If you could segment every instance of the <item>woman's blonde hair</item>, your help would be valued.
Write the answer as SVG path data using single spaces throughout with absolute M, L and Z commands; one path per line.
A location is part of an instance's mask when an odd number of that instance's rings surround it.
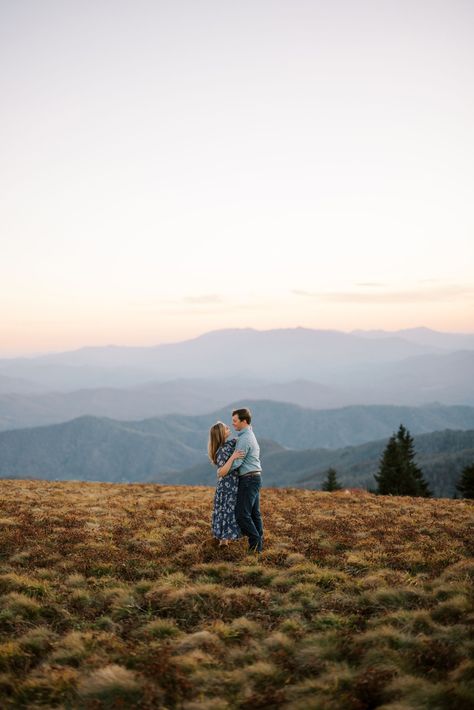
M 212 463 L 217 465 L 216 456 L 217 451 L 225 442 L 226 438 L 225 429 L 225 425 L 220 421 L 215 424 L 211 426 L 209 431 L 208 450 L 208 456 Z

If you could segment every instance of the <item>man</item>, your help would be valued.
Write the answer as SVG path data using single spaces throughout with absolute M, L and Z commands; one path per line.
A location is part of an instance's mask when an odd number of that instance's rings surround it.
M 232 424 L 237 433 L 236 451 L 244 451 L 244 457 L 234 461 L 230 470 L 237 470 L 239 478 L 238 485 L 237 501 L 235 511 L 237 521 L 244 535 L 248 538 L 250 551 L 261 552 L 263 545 L 263 527 L 260 509 L 261 467 L 260 458 L 260 448 L 251 426 L 251 413 L 246 407 L 232 411 Z

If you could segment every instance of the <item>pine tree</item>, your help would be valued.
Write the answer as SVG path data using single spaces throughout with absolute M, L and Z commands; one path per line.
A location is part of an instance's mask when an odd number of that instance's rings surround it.
M 390 437 L 381 459 L 378 472 L 375 476 L 378 485 L 377 493 L 384 494 L 429 497 L 431 493 L 420 469 L 414 461 L 415 454 L 413 438 L 404 426 L 400 425 L 398 432 Z
M 474 463 L 465 467 L 462 472 L 461 477 L 458 482 L 456 486 L 457 490 L 461 493 L 462 498 L 474 499 Z
M 342 489 L 339 483 L 337 479 L 337 474 L 335 469 L 331 467 L 327 471 L 327 476 L 322 486 L 322 490 L 330 492 Z
M 378 486 L 376 493 L 386 495 L 394 492 L 397 486 L 399 467 L 399 450 L 395 435 L 391 435 L 383 454 L 379 467 L 378 474 L 374 475 Z

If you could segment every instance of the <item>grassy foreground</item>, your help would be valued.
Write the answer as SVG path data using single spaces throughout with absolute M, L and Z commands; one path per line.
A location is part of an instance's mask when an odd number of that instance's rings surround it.
M 443 709 L 469 710 L 474 706 L 473 531 L 474 503 L 467 501 L 380 497 L 361 492 L 331 494 L 300 490 L 263 489 L 262 508 L 266 530 L 265 550 L 260 560 L 248 555 L 242 541 L 226 549 L 216 547 L 209 530 L 213 491 L 208 488 L 2 480 L 0 484 L 0 708 L 41 707 L 86 708 L 180 708 L 184 710 L 240 708 L 284 708 L 288 710 Z

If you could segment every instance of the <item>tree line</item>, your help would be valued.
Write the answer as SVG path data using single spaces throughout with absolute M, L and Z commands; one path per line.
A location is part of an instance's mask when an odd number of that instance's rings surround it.
M 372 492 L 383 495 L 430 497 L 432 494 L 420 468 L 415 461 L 416 455 L 413 436 L 401 423 L 398 431 L 391 436 L 381 457 L 377 474 L 374 476 L 377 486 Z M 455 487 L 462 497 L 474 499 L 474 464 L 465 466 Z M 322 486 L 323 491 L 336 491 L 342 488 L 337 478 L 337 471 L 331 467 L 328 471 Z

